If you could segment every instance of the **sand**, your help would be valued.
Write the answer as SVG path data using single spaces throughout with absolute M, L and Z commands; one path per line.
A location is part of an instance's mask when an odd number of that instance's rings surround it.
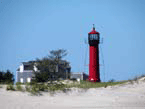
M 128 83 L 124 85 L 104 88 L 93 88 L 86 90 L 77 89 L 77 88 L 72 89 L 72 91 L 65 93 L 60 92 L 55 94 L 54 96 L 51 96 L 47 93 L 43 93 L 43 96 L 31 96 L 29 93 L 25 92 L 10 91 L 6 91 L 5 88 L 0 88 L 0 109 L 145 109 L 145 82 L 141 81 L 138 82 L 140 83 L 136 83 L 132 84 Z

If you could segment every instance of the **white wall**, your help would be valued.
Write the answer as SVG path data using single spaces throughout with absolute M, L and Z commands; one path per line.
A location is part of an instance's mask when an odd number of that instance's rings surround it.
M 18 72 L 16 70 L 16 78 L 15 82 L 19 81 L 18 80 Z
M 24 65 L 22 63 L 20 66 L 20 72 L 23 72 L 24 70 Z
M 34 64 L 34 71 L 38 71 L 38 69 Z

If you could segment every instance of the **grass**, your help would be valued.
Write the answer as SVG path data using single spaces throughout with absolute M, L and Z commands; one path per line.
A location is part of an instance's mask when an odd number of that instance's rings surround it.
M 17 84 L 16 87 L 17 91 L 24 91 L 23 87 L 19 84 Z
M 142 76 L 136 76 L 133 78 L 128 80 L 129 83 L 134 84 L 136 81 L 137 85 L 139 83 L 139 79 L 142 79 L 140 78 L 145 77 L 145 74 L 140 75 Z M 144 80 L 145 80 L 145 79 L 144 78 Z
M 130 80 L 123 81 L 119 82 L 111 82 L 113 81 L 105 82 L 93 82 L 85 81 L 81 80 L 80 83 L 79 83 L 75 81 L 71 84 L 65 84 L 61 83 L 64 81 L 60 81 L 59 83 L 47 84 L 49 83 L 26 83 L 25 86 L 25 90 L 29 92 L 33 95 L 40 95 L 40 92 L 44 91 L 47 92 L 53 93 L 59 90 L 65 92 L 71 88 L 75 87 L 76 88 L 80 88 L 84 89 L 95 88 L 103 87 L 105 88 L 109 86 L 113 86 L 123 84 L 127 82 L 129 82 L 133 84 L 134 82 L 138 82 L 138 78 L 139 79 L 144 76 L 140 76 L 142 77 L 136 77 Z M 16 89 L 19 91 L 23 91 L 21 85 L 22 85 L 21 83 L 17 83 L 16 85 Z M 11 84 L 7 86 L 7 90 L 15 90 L 14 86 Z
M 96 83 L 85 81 L 80 81 L 80 84 L 74 84 L 66 85 L 67 88 L 75 87 L 80 88 L 94 88 L 105 87 L 106 88 L 108 86 L 112 86 L 122 84 L 126 82 L 96 82 Z
M 126 82 L 103 82 L 97 83 L 99 82 L 94 83 L 86 81 L 80 81 L 80 83 L 74 82 L 71 84 L 64 84 L 60 82 L 59 81 L 59 85 L 58 83 L 52 84 L 38 83 L 40 84 L 36 83 L 30 84 L 27 83 L 25 86 L 25 90 L 29 92 L 33 95 L 37 95 L 38 94 L 42 91 L 47 91 L 54 92 L 60 90 L 66 92 L 64 91 L 68 90 L 73 87 L 86 89 L 93 88 L 105 87 L 106 88 L 108 86 L 112 86 L 125 83 Z M 16 89 L 19 91 L 23 91 L 22 87 L 20 83 L 17 83 L 16 85 Z M 14 86 L 12 85 L 8 85 L 7 88 L 7 90 L 15 90 Z
M 13 85 L 14 84 L 9 84 L 8 86 L 7 84 L 6 90 L 11 90 L 15 91 L 15 89 Z

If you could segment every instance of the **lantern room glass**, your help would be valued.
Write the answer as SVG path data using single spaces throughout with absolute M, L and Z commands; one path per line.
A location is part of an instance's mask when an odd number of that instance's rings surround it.
M 89 36 L 89 40 L 99 40 L 99 38 L 98 34 L 90 34 Z

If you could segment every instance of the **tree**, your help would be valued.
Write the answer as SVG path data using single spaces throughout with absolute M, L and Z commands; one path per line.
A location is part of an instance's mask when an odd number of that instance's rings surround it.
M 0 83 L 4 82 L 3 81 L 3 73 L 4 72 L 0 71 Z
M 45 82 L 49 80 L 47 79 L 51 77 L 49 77 L 51 73 L 50 70 L 49 65 L 51 64 L 49 59 L 45 58 L 42 59 L 37 59 L 37 60 L 35 64 L 35 65 L 38 69 L 40 71 L 34 71 L 35 77 L 34 77 L 36 82 Z
M 10 70 L 7 70 L 5 74 L 4 75 L 4 79 L 5 83 L 10 83 L 14 82 L 14 76 L 11 71 L 10 73 Z
M 13 83 L 14 81 L 14 75 L 12 74 L 13 73 L 9 71 L 11 70 L 8 70 L 5 72 L 0 71 L 0 83 Z
M 49 58 L 50 59 L 56 62 L 57 63 L 59 63 L 62 59 L 64 57 L 67 55 L 67 51 L 63 49 L 57 49 L 59 50 L 54 50 L 50 51 L 50 55 L 48 56 Z
M 39 71 L 34 71 L 35 76 L 33 80 L 35 80 L 37 82 L 45 82 L 49 80 L 52 82 L 54 80 L 58 80 L 58 78 L 62 77 L 62 72 L 57 71 L 59 66 L 60 67 L 63 69 L 65 69 L 68 65 L 69 63 L 65 60 L 63 60 L 61 59 L 67 55 L 66 50 L 62 49 L 57 49 L 59 50 L 54 50 L 50 51 L 48 56 L 43 58 L 44 59 L 37 59 L 36 63 L 33 64 L 38 68 Z

